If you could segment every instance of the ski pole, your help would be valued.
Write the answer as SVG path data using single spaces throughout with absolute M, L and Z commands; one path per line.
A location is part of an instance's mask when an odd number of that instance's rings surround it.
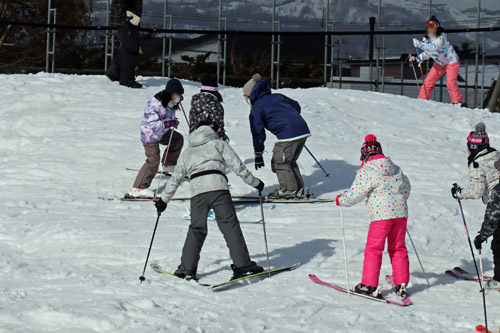
M 266 254 L 267 258 L 268 270 L 268 275 L 270 278 L 271 274 L 271 271 L 269 254 L 268 247 L 267 235 L 266 231 L 265 220 L 263 204 L 263 200 L 262 193 L 263 192 L 259 191 L 259 197 L 260 205 L 262 220 L 263 230 L 265 245 Z
M 187 115 L 182 104 L 183 103 L 179 103 L 180 106 L 182 110 L 185 117 L 186 123 L 188 126 L 189 127 L 190 127 L 190 123 L 188 119 Z
M 144 275 L 146 270 L 149 258 L 153 243 L 155 235 L 159 221 L 161 214 L 162 213 L 158 213 L 154 229 L 151 240 L 145 263 L 142 274 L 139 278 L 141 282 L 142 283 L 145 279 Z
M 341 225 L 343 242 L 344 260 L 345 269 L 346 281 L 346 289 L 349 296 L 350 293 L 350 287 L 348 272 L 347 256 L 346 251 L 346 247 L 345 232 L 343 214 L 343 210 L 341 206 L 339 206 L 340 208 Z
M 480 274 L 481 276 L 480 281 L 482 286 L 482 290 L 484 290 L 484 273 L 483 269 L 482 254 L 482 250 L 480 250 L 478 251 L 479 255 L 480 269 Z
M 328 173 L 327 172 L 316 158 L 308 148 L 309 147 L 305 146 L 304 147 L 312 157 L 315 161 L 325 174 L 326 176 L 324 177 L 328 177 L 331 175 Z
M 430 283 L 428 279 L 428 276 L 424 268 L 417 251 L 411 236 L 407 228 L 407 234 L 409 238 L 412 245 L 412 246 L 417 258 L 425 278 L 429 286 L 430 286 Z
M 420 91 L 420 86 L 417 75 L 416 71 L 414 67 L 414 61 L 410 61 L 410 65 L 412 68 L 415 78 L 417 85 L 418 90 Z M 412 53 L 411 55 L 410 53 L 408 57 L 410 58 L 412 57 Z
M 168 144 L 167 149 L 165 155 L 165 157 L 160 166 L 165 164 L 167 159 L 173 136 L 174 132 L 174 129 L 172 128 L 170 129 L 171 133 Z M 156 198 L 159 191 L 159 187 L 160 187 L 163 174 L 163 172 L 161 172 L 160 175 L 157 188 L 155 194 L 155 196 Z
M 463 210 L 460 198 L 457 198 L 460 210 L 464 225 L 470 249 L 474 263 L 475 268 L 479 281 L 483 298 L 483 305 L 485 320 L 485 325 L 486 329 L 488 328 L 487 321 L 487 311 L 485 294 L 485 290 L 482 285 L 480 273 L 478 268 L 470 236 L 466 221 Z M 457 183 L 453 184 L 454 187 L 458 187 Z
M 425 83 L 425 79 L 422 67 L 421 68 L 421 64 L 419 64 L 419 67 L 420 69 L 423 82 L 423 88 L 425 92 L 426 99 L 429 100 L 429 97 L 427 92 Z M 419 53 L 418 48 L 416 48 L 417 56 L 419 56 Z

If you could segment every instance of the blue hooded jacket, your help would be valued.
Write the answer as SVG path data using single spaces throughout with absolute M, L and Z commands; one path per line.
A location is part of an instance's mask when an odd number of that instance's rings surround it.
M 266 80 L 261 80 L 256 84 L 251 93 L 250 98 L 252 105 L 250 116 L 250 125 L 253 138 L 254 152 L 264 152 L 264 143 L 266 139 L 266 129 L 275 135 L 280 140 L 284 141 L 310 135 L 310 131 L 305 121 L 300 114 L 301 108 L 298 102 L 287 97 L 281 94 L 271 94 L 270 83 Z

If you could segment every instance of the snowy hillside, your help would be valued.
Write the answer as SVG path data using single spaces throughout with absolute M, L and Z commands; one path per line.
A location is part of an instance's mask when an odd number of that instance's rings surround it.
M 0 76 L 0 279 L 0 332 L 287 332 L 469 332 L 482 322 L 482 303 L 477 284 L 448 278 L 442 272 L 458 265 L 473 271 L 473 265 L 456 202 L 450 195 L 451 183 L 467 183 L 466 136 L 477 121 L 485 121 L 493 146 L 500 147 L 500 116 L 481 110 L 474 111 L 449 105 L 369 92 L 316 89 L 283 89 L 284 93 L 300 102 L 313 133 L 307 145 L 332 175 L 328 180 L 305 151 L 299 161 L 307 182 L 318 197 L 331 198 L 349 186 L 359 166 L 359 149 L 365 134 L 374 133 L 382 143 L 385 153 L 401 166 L 412 182 L 409 229 L 429 276 L 431 286 L 427 285 L 410 244 L 412 307 L 402 308 L 353 297 L 313 284 L 307 275 L 313 272 L 324 280 L 341 284 L 345 282 L 339 211 L 334 204 L 279 206 L 265 210 L 272 267 L 302 262 L 301 268 L 252 285 L 220 293 L 211 293 L 206 288 L 184 281 L 175 281 L 148 270 L 142 286 L 139 281 L 157 213 L 151 203 L 129 203 L 99 199 L 123 195 L 136 176 L 125 167 L 140 167 L 144 159 L 139 133 L 139 124 L 146 101 L 164 86 L 165 78 L 141 78 L 149 88 L 142 90 L 130 90 L 111 83 L 104 76 L 75 76 L 40 74 L 25 76 Z M 173 202 L 162 216 L 150 260 L 172 270 L 177 267 L 188 223 L 182 217 L 188 202 Z M 247 108 L 240 89 L 226 88 L 221 91 L 225 101 L 227 128 L 233 147 L 252 169 L 253 156 Z M 360 282 L 364 247 L 369 224 L 366 206 L 344 209 L 350 283 Z M 222 282 L 230 277 L 228 252 L 214 222 L 209 232 L 198 271 L 204 283 Z M 250 252 L 257 263 L 266 264 L 261 225 L 241 224 Z M 485 206 L 479 201 L 463 201 L 472 236 L 479 230 Z M 490 328 L 500 327 L 500 293 L 487 292 Z M 244 223 L 261 219 L 258 206 L 238 206 L 240 220 Z M 276 177 L 267 166 L 255 173 L 267 184 L 266 192 L 277 187 Z M 230 173 L 233 194 L 256 194 L 252 189 Z M 185 81 L 186 107 L 200 85 Z M 491 251 L 487 249 L 483 254 L 486 273 L 492 275 Z M 389 257 L 385 254 L 381 275 L 390 273 Z M 265 158 L 269 166 L 273 140 L 269 137 Z M 186 134 L 187 127 L 181 114 L 180 132 Z M 178 195 L 188 195 L 184 184 Z

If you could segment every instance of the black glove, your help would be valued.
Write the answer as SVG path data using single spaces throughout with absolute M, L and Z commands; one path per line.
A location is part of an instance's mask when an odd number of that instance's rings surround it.
M 166 210 L 167 206 L 167 205 L 161 198 L 154 203 L 154 204 L 156 208 L 159 215 Z
M 477 250 L 481 250 L 482 249 L 482 245 L 483 241 L 481 237 L 481 235 L 477 235 L 474 240 L 474 245 Z
M 255 188 L 260 192 L 258 193 L 262 193 L 263 189 L 264 190 L 265 185 L 259 178 L 259 183 Z
M 257 170 L 261 168 L 265 167 L 265 165 L 263 157 L 263 152 L 255 152 L 255 169 Z
M 452 193 L 453 198 L 458 199 L 459 199 L 459 195 L 461 192 L 462 188 L 455 183 L 454 185 L 453 183 L 453 186 L 451 190 L 451 195 Z

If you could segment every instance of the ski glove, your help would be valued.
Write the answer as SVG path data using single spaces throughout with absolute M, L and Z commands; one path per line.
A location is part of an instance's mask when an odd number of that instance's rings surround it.
M 177 105 L 183 101 L 183 96 L 182 96 L 178 97 L 178 98 L 174 100 L 170 100 L 167 106 L 168 106 L 168 108 L 172 109 L 176 107 Z
M 338 194 L 340 195 L 337 195 L 336 200 L 336 205 L 339 206 L 340 206 L 340 199 L 342 196 L 342 194 Z
M 456 199 L 460 199 L 460 195 L 462 188 L 456 184 L 454 184 L 451 190 L 452 197 Z
M 179 122 L 177 118 L 170 120 L 164 122 L 164 128 L 167 129 L 177 129 L 179 125 Z
M 154 203 L 154 204 L 156 208 L 159 215 L 166 210 L 167 206 L 167 205 L 161 198 Z
M 126 22 L 128 22 L 135 26 L 137 26 L 140 24 L 141 18 L 137 15 L 130 11 L 126 11 Z
M 474 240 L 474 245 L 477 250 L 481 250 L 482 248 L 482 243 L 484 242 L 482 238 L 481 239 L 481 235 L 477 235 Z
M 264 189 L 265 185 L 262 181 L 262 180 L 259 179 L 259 183 L 255 188 L 260 192 L 258 193 L 262 193 Z
M 261 168 L 265 167 L 265 165 L 263 157 L 263 152 L 255 152 L 255 169 L 257 170 Z
M 414 38 L 413 40 L 413 44 L 415 48 L 421 48 L 421 47 L 423 44 L 423 42 L 418 40 L 419 39 Z

